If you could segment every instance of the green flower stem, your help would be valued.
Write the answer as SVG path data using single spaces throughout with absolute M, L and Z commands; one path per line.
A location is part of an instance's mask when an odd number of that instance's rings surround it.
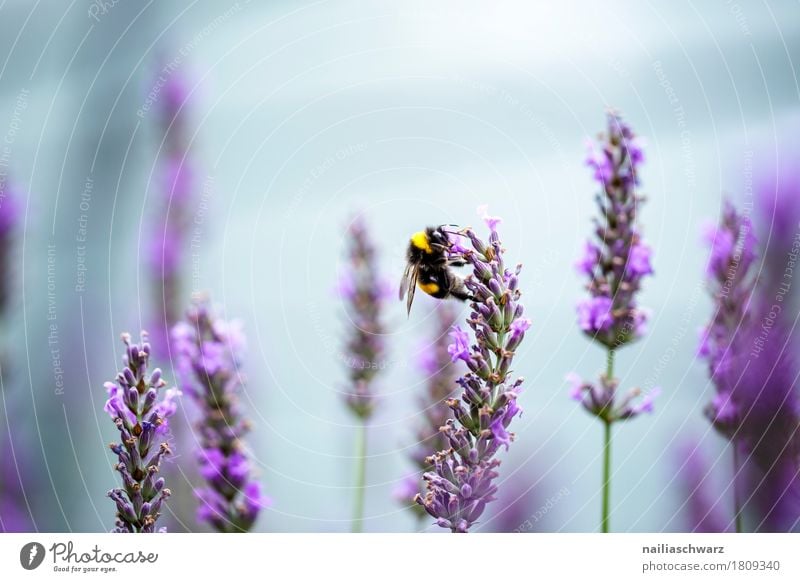
M 737 444 L 734 439 L 731 443 L 733 450 L 733 470 L 734 474 L 733 483 L 734 508 L 735 514 L 735 529 L 736 533 L 743 533 L 743 523 L 742 510 L 738 486 L 740 465 L 739 453 Z
M 604 534 L 609 532 L 610 500 L 611 472 L 611 428 L 612 422 L 607 418 L 603 418 L 604 429 L 602 497 L 601 530 Z M 614 349 L 609 349 L 607 357 L 607 366 L 606 375 L 609 382 L 613 379 L 614 363 Z
M 611 422 L 604 420 L 604 442 L 603 465 L 602 505 L 602 513 L 601 530 L 604 534 L 609 532 L 610 496 L 610 480 L 611 458 Z
M 367 423 L 363 418 L 357 430 L 356 437 L 356 473 L 355 496 L 354 508 L 352 524 L 352 533 L 360 533 L 363 529 L 363 518 L 365 497 L 366 477 L 367 436 Z

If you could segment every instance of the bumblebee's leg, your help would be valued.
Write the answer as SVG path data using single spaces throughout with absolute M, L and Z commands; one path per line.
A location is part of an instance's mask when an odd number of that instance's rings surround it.
M 449 296 L 451 296 L 462 301 L 474 300 L 474 298 L 466 286 L 463 279 L 457 275 L 447 272 L 448 292 Z
M 448 259 L 447 263 L 449 266 L 460 267 L 467 265 L 467 262 L 463 259 Z
M 466 288 L 462 283 L 459 288 L 453 289 L 450 290 L 450 296 L 454 297 L 462 301 L 470 301 L 474 299 L 474 297 Z

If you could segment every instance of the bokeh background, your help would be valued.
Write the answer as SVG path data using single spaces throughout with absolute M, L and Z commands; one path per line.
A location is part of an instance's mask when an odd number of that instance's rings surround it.
M 107 531 L 113 524 L 114 505 L 104 495 L 117 482 L 107 444 L 117 433 L 103 409 L 104 385 L 120 367 L 120 332 L 150 327 L 157 308 L 146 254 L 164 210 L 164 128 L 151 95 L 166 62 L 187 89 L 182 107 L 186 153 L 195 173 L 192 241 L 183 266 L 182 303 L 195 291 L 207 291 L 226 316 L 243 320 L 249 343 L 243 404 L 255 427 L 248 440 L 272 507 L 259 517 L 257 531 L 348 531 L 352 505 L 354 421 L 342 402 L 347 370 L 341 353 L 349 321 L 334 288 L 342 272 L 346 228 L 355 214 L 364 216 L 380 254 L 381 275 L 394 286 L 402 273 L 407 235 L 430 223 L 476 224 L 479 203 L 501 217 L 510 259 L 524 263 L 521 285 L 532 328 L 515 361 L 515 371 L 527 378 L 514 446 L 502 458 L 499 499 L 476 530 L 518 529 L 528 519 L 536 531 L 596 531 L 599 522 L 601 426 L 568 398 L 564 377 L 571 370 L 591 378 L 603 368 L 604 352 L 578 332 L 574 310 L 582 285 L 572 266 L 590 229 L 596 188 L 584 163 L 586 138 L 604 129 L 606 107 L 616 107 L 645 140 L 647 159 L 641 177 L 647 201 L 640 215 L 657 274 L 647 282 L 640 301 L 653 311 L 648 337 L 618 353 L 617 368 L 623 386 L 662 387 L 655 413 L 619 427 L 615 436 L 612 528 L 616 531 L 684 530 L 685 495 L 677 470 L 685 441 L 700 443 L 725 495 L 730 461 L 724 443 L 701 414 L 714 391 L 696 354 L 697 331 L 711 315 L 702 277 L 708 253 L 700 241 L 701 224 L 717 218 L 724 195 L 747 204 L 762 175 L 769 175 L 799 140 L 800 6 L 796 3 L 658 3 L 312 2 L 0 1 L 0 132 L 3 136 L 2 174 L 16 185 L 22 206 L 12 260 L 3 275 L 14 295 L 2 332 L 2 455 L 14 459 L 11 485 L 24 492 L 19 507 L 33 531 Z M 385 316 L 390 356 L 377 384 L 382 399 L 370 430 L 365 531 L 434 531 L 394 500 L 391 492 L 412 469 L 407 457 L 419 415 L 414 403 L 425 382 L 416 361 L 434 329 L 434 301 L 422 296 L 408 319 L 401 303 L 391 302 Z M 197 411 L 185 400 L 176 430 L 182 433 L 170 469 L 170 531 L 198 531 L 189 483 L 197 482 L 188 423 Z M 159 362 L 174 381 L 169 356 Z M 513 503 L 516 517 L 496 514 Z

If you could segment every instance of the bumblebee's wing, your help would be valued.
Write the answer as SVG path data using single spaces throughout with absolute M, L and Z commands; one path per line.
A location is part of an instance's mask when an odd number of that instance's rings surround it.
M 418 274 L 419 272 L 417 268 L 413 268 L 411 273 L 408 292 L 407 303 L 407 315 L 410 315 L 410 311 L 413 301 L 417 285 Z
M 415 293 L 418 276 L 418 267 L 412 264 L 408 264 L 403 275 L 399 292 L 399 299 L 402 300 L 407 295 L 407 311 L 409 315 Z
M 412 263 L 408 263 L 404 271 L 400 284 L 398 298 L 402 301 L 405 297 L 406 293 L 408 289 L 409 278 L 411 275 L 411 271 L 413 267 Z

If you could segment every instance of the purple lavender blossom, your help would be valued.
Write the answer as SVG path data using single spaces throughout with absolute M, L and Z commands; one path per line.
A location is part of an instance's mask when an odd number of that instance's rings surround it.
M 444 426 L 450 415 L 450 409 L 446 401 L 452 396 L 456 386 L 456 366 L 452 363 L 449 347 L 449 331 L 456 318 L 455 310 L 448 304 L 440 303 L 436 311 L 437 326 L 433 343 L 422 348 L 420 360 L 420 368 L 426 379 L 425 393 L 418 398 L 418 407 L 423 413 L 423 420 L 418 427 L 416 434 L 417 443 L 411 453 L 411 459 L 419 472 L 403 480 L 393 494 L 400 503 L 411 506 L 420 518 L 425 514 L 421 506 L 413 502 L 420 488 L 420 474 L 433 468 L 427 459 L 439 451 L 448 448 L 449 444 L 446 438 L 440 431 L 440 427 Z
M 611 313 L 613 307 L 611 298 L 601 296 L 586 299 L 580 302 L 577 307 L 579 325 L 582 330 L 593 334 L 599 331 L 606 331 L 610 329 L 613 324 L 613 317 Z
M 121 474 L 123 488 L 112 489 L 107 495 L 117 504 L 116 533 L 154 533 L 162 504 L 170 495 L 170 490 L 166 488 L 164 478 L 158 476 L 162 460 L 172 453 L 168 440 L 168 418 L 174 414 L 176 409 L 176 398 L 181 394 L 175 387 L 167 390 L 159 401 L 159 393 L 167 384 L 158 368 L 148 375 L 148 368 L 151 351 L 146 332 L 141 332 L 141 344 L 131 344 L 130 334 L 122 334 L 122 340 L 126 347 L 126 353 L 123 357 L 124 368 L 118 374 L 115 382 L 107 382 L 105 386 L 109 396 L 104 409 L 111 417 L 120 433 L 120 443 L 111 443 L 110 448 L 119 458 L 114 468 Z
M 164 136 L 161 149 L 159 194 L 159 208 L 150 222 L 150 247 L 148 253 L 148 260 L 153 287 L 156 311 L 153 329 L 157 340 L 156 344 L 159 356 L 165 358 L 168 354 L 170 329 L 180 316 L 183 272 L 182 268 L 186 261 L 188 246 L 188 238 L 194 207 L 195 178 L 193 165 L 188 153 L 187 104 L 189 96 L 189 84 L 178 70 L 162 71 L 167 80 L 162 88 L 157 113 Z
M 632 388 L 621 398 L 617 398 L 618 380 L 602 374 L 596 384 L 584 380 L 574 372 L 567 375 L 566 380 L 570 386 L 569 394 L 571 398 L 581 403 L 589 413 L 609 423 L 631 419 L 643 413 L 652 413 L 654 408 L 654 400 L 662 393 L 659 387 L 653 388 L 637 401 L 638 397 L 644 393 L 638 388 Z
M 201 447 L 197 454 L 201 475 L 208 485 L 195 491 L 199 501 L 198 520 L 209 524 L 219 532 L 243 532 L 251 529 L 261 509 L 267 507 L 270 502 L 261 492 L 259 483 L 253 479 L 251 465 L 243 445 L 243 437 L 250 428 L 249 423 L 241 417 L 238 404 L 238 395 L 243 379 L 240 369 L 240 361 L 245 345 L 245 338 L 238 323 L 225 321 L 215 316 L 204 300 L 196 300 L 186 313 L 185 319 L 174 326 L 172 336 L 174 348 L 177 353 L 177 370 L 182 386 L 200 408 L 202 417 L 197 426 Z
M 582 257 L 577 260 L 575 264 L 576 271 L 581 275 L 592 276 L 594 272 L 595 267 L 598 263 L 600 259 L 600 248 L 590 241 L 586 241 L 584 245 L 584 249 Z
M 426 483 L 426 493 L 417 495 L 416 500 L 434 518 L 439 526 L 460 533 L 467 533 L 481 516 L 487 503 L 495 499 L 497 487 L 494 483 L 500 461 L 494 457 L 501 446 L 507 448 L 514 435 L 506 430 L 520 410 L 516 401 L 523 382 L 521 377 L 511 383 L 509 376 L 514 354 L 530 325 L 529 321 L 522 318 L 523 308 L 519 301 L 518 277 L 522 265 L 511 271 L 505 267 L 503 247 L 497 231 L 498 218 L 488 216 L 484 207 L 482 213 L 490 232 L 488 244 L 479 238 L 471 228 L 464 231 L 473 248 L 465 250 L 459 255 L 474 269 L 464 282 L 474 298 L 471 304 L 472 311 L 466 321 L 473 333 L 474 343 L 465 349 L 465 331 L 456 325 L 451 335 L 455 342 L 449 351 L 453 360 L 462 359 L 470 370 L 456 381 L 463 390 L 460 400 L 452 398 L 446 401 L 454 414 L 440 430 L 448 442 L 450 448 L 439 451 L 425 461 L 434 467 L 422 477 Z
M 586 164 L 594 169 L 594 177 L 603 191 L 595 198 L 601 215 L 595 222 L 595 242 L 587 241 L 583 256 L 575 265 L 579 272 L 588 277 L 587 289 L 591 297 L 580 302 L 577 308 L 580 328 L 590 337 L 611 349 L 615 349 L 640 337 L 647 313 L 636 305 L 636 299 L 643 277 L 653 274 L 651 263 L 651 249 L 643 243 L 637 225 L 637 213 L 643 199 L 636 191 L 639 181 L 639 167 L 644 159 L 641 142 L 617 113 L 609 112 L 607 134 L 602 136 L 598 144 L 591 144 Z
M 458 326 L 454 324 L 450 333 L 453 343 L 448 345 L 447 351 L 451 358 L 452 362 L 455 362 L 461 360 L 468 362 L 471 356 L 470 345 L 470 339 L 469 334 Z

